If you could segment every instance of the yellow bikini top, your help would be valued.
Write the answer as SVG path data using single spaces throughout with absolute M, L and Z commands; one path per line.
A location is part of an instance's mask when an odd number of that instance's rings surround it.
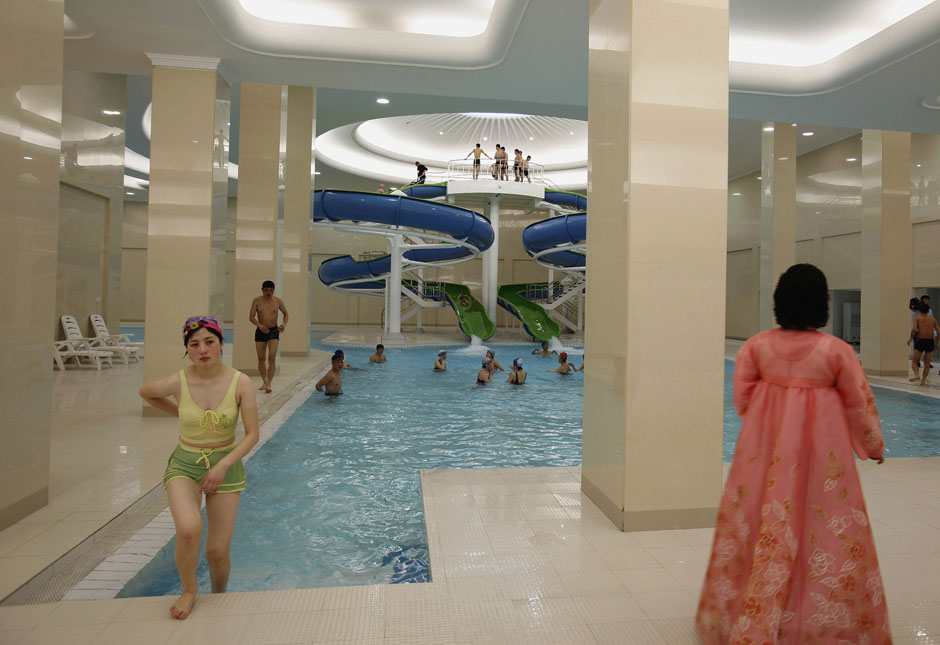
M 180 438 L 193 445 L 202 445 L 224 441 L 234 437 L 239 412 L 235 392 L 240 372 L 235 372 L 229 387 L 221 403 L 214 409 L 204 410 L 194 403 L 191 397 L 185 375 L 185 370 L 180 370 L 180 377 L 179 424 Z

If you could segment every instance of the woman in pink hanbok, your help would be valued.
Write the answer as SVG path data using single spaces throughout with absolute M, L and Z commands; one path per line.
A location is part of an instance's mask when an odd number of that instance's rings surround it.
M 884 446 L 873 395 L 854 350 L 841 340 L 815 330 L 828 320 L 828 288 L 824 274 L 812 264 L 793 265 L 781 276 L 774 293 L 774 309 L 779 328 L 760 333 L 746 342 L 738 355 L 734 373 L 734 401 L 743 423 L 718 515 L 713 548 L 696 619 L 697 632 L 704 643 L 826 643 L 881 644 L 891 642 L 886 603 L 872 533 L 853 456 L 883 461 Z

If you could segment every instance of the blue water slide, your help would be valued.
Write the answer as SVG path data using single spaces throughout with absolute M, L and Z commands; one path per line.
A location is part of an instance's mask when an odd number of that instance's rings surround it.
M 445 196 L 447 192 L 447 183 L 439 183 L 437 184 L 425 184 L 413 185 L 400 190 L 407 196 L 424 199 L 433 199 L 439 197 Z
M 525 249 L 532 255 L 561 245 L 574 244 L 583 244 L 586 239 L 586 221 L 587 213 L 578 213 L 563 215 L 533 223 L 524 229 L 522 239 Z M 585 267 L 586 256 L 582 253 L 566 250 L 560 250 L 539 256 L 542 261 L 559 267 L 576 269 Z
M 473 211 L 447 204 L 403 196 L 335 190 L 324 190 L 313 193 L 314 221 L 321 222 L 379 224 L 418 229 L 429 231 L 468 243 L 483 252 L 490 247 L 494 239 L 494 231 L 488 219 Z M 390 272 L 390 256 L 360 262 L 349 256 L 340 256 L 323 262 L 318 271 L 319 279 L 327 285 L 350 279 L 384 276 Z M 413 261 L 430 263 L 447 261 L 472 256 L 472 249 L 443 245 L 441 249 L 415 249 L 405 252 L 404 257 Z M 384 282 L 359 284 L 362 289 L 384 288 Z
M 546 189 L 545 192 L 544 200 L 554 204 L 571 208 L 579 211 L 583 211 L 587 209 L 587 198 L 583 195 L 571 192 Z

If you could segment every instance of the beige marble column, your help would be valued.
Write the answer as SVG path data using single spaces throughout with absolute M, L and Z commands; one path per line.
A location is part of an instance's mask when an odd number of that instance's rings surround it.
M 286 163 L 285 167 L 283 245 L 281 278 L 282 284 L 282 297 L 290 314 L 289 325 L 280 342 L 281 354 L 287 356 L 307 356 L 309 352 L 309 328 L 310 324 L 309 303 L 309 236 L 312 180 L 312 155 L 315 133 L 316 89 L 311 87 L 289 86 L 288 91 Z
M 866 373 L 882 376 L 903 376 L 908 374 L 910 349 L 906 344 L 911 325 L 908 303 L 912 286 L 912 231 L 910 207 L 911 157 L 911 133 L 870 130 L 862 130 L 862 149 L 861 316 L 861 357 Z
M 258 374 L 254 335 L 256 327 L 249 322 L 250 305 L 254 297 L 261 295 L 261 283 L 266 280 L 276 281 L 279 171 L 279 154 L 281 123 L 281 86 L 261 83 L 241 83 L 241 103 L 239 127 L 239 170 L 236 236 L 234 303 L 234 344 L 233 367 L 252 376 Z M 275 295 L 283 298 L 283 285 L 278 285 Z
M 653 0 L 592 0 L 590 23 L 588 244 L 586 347 L 582 490 L 622 530 L 647 530 L 709 526 L 714 524 L 721 487 L 727 194 L 728 62 L 728 3 L 722 0 L 701 4 L 666 4 Z M 663 324 L 675 293 L 682 293 L 681 311 L 691 312 L 696 322 L 692 336 L 673 343 Z M 690 342 L 697 360 L 688 362 Z
M 4 4 L 4 18 L 0 23 L 0 141 L 0 221 L 4 231 L 0 239 L 0 272 L 4 277 L 8 308 L 0 318 L 0 354 L 4 368 L 0 372 L 0 410 L 4 411 L 0 430 L 0 530 L 7 527 L 48 503 L 52 394 L 52 340 L 58 323 L 55 317 L 60 147 L 63 61 L 63 3 L 13 0 Z
M 760 284 L 759 289 L 759 329 L 763 331 L 776 326 L 773 310 L 773 292 L 779 276 L 796 262 L 796 127 L 789 123 L 764 122 L 762 127 L 761 190 Z
M 183 323 L 189 316 L 209 314 L 212 278 L 213 168 L 218 60 L 150 54 L 153 64 L 151 164 L 149 195 L 145 322 L 147 359 L 144 363 L 144 381 L 160 378 L 185 366 L 181 331 Z M 144 406 L 144 415 L 163 414 L 149 406 Z

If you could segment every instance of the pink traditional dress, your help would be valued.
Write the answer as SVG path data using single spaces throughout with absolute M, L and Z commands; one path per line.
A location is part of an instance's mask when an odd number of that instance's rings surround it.
M 848 344 L 822 332 L 775 329 L 758 334 L 745 343 L 738 356 L 734 373 L 734 401 L 743 423 L 719 511 L 711 557 L 696 618 L 697 631 L 704 643 L 804 643 L 879 644 L 891 642 L 887 610 L 872 534 L 852 451 L 862 459 L 882 457 L 884 446 L 874 398 L 857 356 Z

